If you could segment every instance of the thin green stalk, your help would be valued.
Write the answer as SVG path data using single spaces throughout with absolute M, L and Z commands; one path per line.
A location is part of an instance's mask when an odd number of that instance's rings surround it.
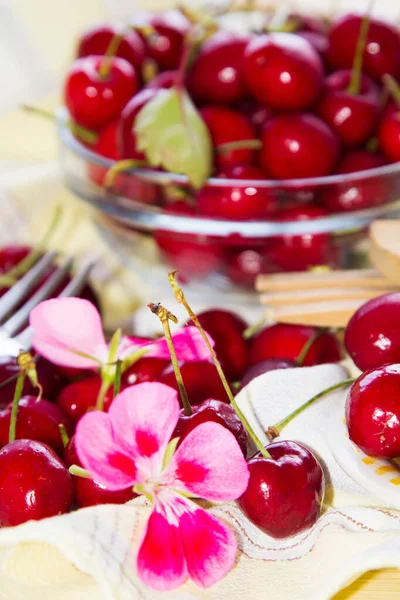
M 360 93 L 361 86 L 362 70 L 364 50 L 366 46 L 367 39 L 370 23 L 370 15 L 371 5 L 369 9 L 364 15 L 360 27 L 360 31 L 356 47 L 349 85 L 348 84 L 347 92 L 352 95 L 356 95 Z
M 113 394 L 114 398 L 119 394 L 121 386 L 121 378 L 122 362 L 121 360 L 117 360 L 116 366 L 116 370 L 114 384 Z
M 250 339 L 254 335 L 259 332 L 261 328 L 265 325 L 265 317 L 263 316 L 262 318 L 252 325 L 251 325 L 244 330 L 243 334 L 242 334 L 244 339 Z
M 197 317 L 186 300 L 183 291 L 179 286 L 175 278 L 176 270 L 168 274 L 170 283 L 177 301 L 184 306 L 189 316 L 196 326 L 203 338 L 212 357 L 213 361 L 229 399 L 235 411 L 242 422 L 248 434 L 262 455 L 266 458 L 271 458 L 271 456 L 261 441 L 255 433 L 236 402 L 229 384 L 226 378 L 216 354 L 202 326 Z
M 69 468 L 69 474 L 84 478 L 91 479 L 91 474 L 90 476 L 89 472 L 82 468 L 77 465 L 71 465 Z
M 250 139 L 246 140 L 240 140 L 229 142 L 223 143 L 217 146 L 216 147 L 216 151 L 220 154 L 225 154 L 232 151 L 246 149 L 252 149 L 259 150 L 262 146 L 262 142 L 257 139 Z
M 69 441 L 69 436 L 65 427 L 61 422 L 58 426 L 60 433 L 64 449 L 66 447 Z
M 76 123 L 73 119 L 70 118 L 66 121 L 66 125 L 73 135 L 77 138 L 86 143 L 90 145 L 94 145 L 98 140 L 98 133 L 83 126 Z M 55 116 L 53 112 L 42 108 L 26 104 L 21 105 L 21 107 L 25 112 L 30 112 L 48 120 L 55 122 Z
M 100 411 L 104 411 L 105 398 L 108 391 L 111 385 L 110 381 L 108 380 L 103 379 L 101 385 L 98 395 L 96 403 L 96 409 Z
M 26 375 L 25 370 L 21 370 L 18 376 L 12 404 L 12 409 L 10 422 L 9 435 L 9 442 L 15 441 L 16 437 L 16 433 L 17 417 L 19 401 L 20 400 Z
M 310 349 L 316 340 L 329 330 L 326 328 L 320 328 L 306 341 L 301 351 L 296 360 L 296 364 L 300 367 L 303 366 L 304 361 Z

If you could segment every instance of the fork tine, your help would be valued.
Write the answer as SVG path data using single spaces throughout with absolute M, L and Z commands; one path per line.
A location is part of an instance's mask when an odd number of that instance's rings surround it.
M 9 319 L 4 324 L 0 329 L 12 336 L 17 333 L 27 320 L 32 309 L 38 304 L 44 300 L 49 298 L 54 290 L 58 287 L 69 272 L 73 263 L 73 259 L 69 258 L 62 266 L 57 268 L 57 269 L 52 275 L 28 301 Z
M 73 296 L 80 293 L 85 284 L 90 273 L 96 262 L 90 262 L 78 272 L 68 284 L 59 296 L 60 297 L 66 297 Z M 20 334 L 15 337 L 15 340 L 21 344 L 21 346 L 27 350 L 31 349 L 31 343 L 33 332 L 32 327 L 28 326 Z
M 0 321 L 4 319 L 24 298 L 27 294 L 40 280 L 48 268 L 57 256 L 57 252 L 52 251 L 45 254 L 20 280 L 12 286 L 0 300 Z

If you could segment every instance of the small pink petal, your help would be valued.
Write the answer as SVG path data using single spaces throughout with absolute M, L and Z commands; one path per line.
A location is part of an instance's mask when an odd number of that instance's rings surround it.
M 199 331 L 194 326 L 191 326 L 180 329 L 172 335 L 174 345 L 178 360 L 187 362 L 207 360 L 211 360 L 210 353 Z M 150 342 L 141 338 L 124 338 L 121 348 L 121 358 L 125 358 L 139 349 L 148 346 L 147 356 L 169 359 L 170 355 L 167 343 L 164 337 L 156 341 Z M 207 334 L 209 341 L 213 347 L 215 346 L 213 339 Z
M 249 472 L 246 461 L 233 434 L 220 424 L 209 421 L 201 424 L 191 431 L 178 448 L 170 463 L 162 474 L 162 482 L 172 488 L 195 495 L 202 498 L 215 501 L 228 501 L 236 499 L 242 495 L 248 486 Z
M 163 384 L 154 382 L 150 383 L 146 382 L 129 387 L 122 391 L 114 400 L 109 410 L 108 414 L 112 423 L 115 439 L 119 447 L 130 456 L 134 457 L 138 470 L 146 477 L 156 476 L 160 473 L 166 449 L 179 417 L 179 405 L 177 391 Z
M 117 445 L 109 415 L 98 411 L 93 411 L 84 415 L 78 423 L 75 435 L 75 442 L 78 456 L 83 466 L 95 480 L 102 484 L 111 491 L 125 489 L 143 481 L 132 458 Z
M 56 298 L 42 302 L 30 312 L 30 324 L 34 331 L 32 343 L 35 350 L 50 361 L 61 366 L 77 368 L 98 368 L 99 366 L 97 362 L 75 354 L 73 350 L 92 356 L 103 363 L 107 360 L 108 349 L 103 333 L 100 315 L 95 307 L 89 301 L 78 298 Z
M 207 588 L 213 585 L 223 578 L 234 566 L 237 552 L 237 544 L 236 539 L 231 529 L 221 521 L 193 503 L 185 499 L 181 499 L 187 506 L 187 510 L 181 514 L 179 521 L 179 528 L 190 578 L 200 587 Z
M 145 584 L 159 591 L 165 591 L 175 589 L 184 583 L 188 576 L 183 547 L 177 523 L 170 523 L 165 512 L 162 504 L 157 503 L 148 521 L 146 531 L 138 553 L 137 562 L 138 575 Z

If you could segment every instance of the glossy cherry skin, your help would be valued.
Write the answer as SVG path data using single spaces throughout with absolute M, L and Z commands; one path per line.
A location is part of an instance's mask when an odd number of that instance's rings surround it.
M 153 33 L 144 37 L 148 55 L 155 60 L 161 70 L 165 70 L 176 69 L 179 65 L 184 45 L 185 37 L 190 28 L 190 23 L 180 10 L 172 9 L 158 13 L 137 13 L 132 22 L 133 27 L 137 26 L 150 25 L 153 29 Z
M 132 487 L 122 490 L 112 491 L 108 490 L 101 484 L 91 479 L 76 476 L 72 476 L 72 478 L 75 494 L 75 501 L 79 509 L 80 508 L 105 504 L 124 504 L 132 499 L 136 496 Z M 73 465 L 83 467 L 78 457 L 74 441 L 74 437 L 72 437 L 65 448 L 63 458 L 64 462 L 68 468 Z
M 223 144 L 245 140 L 257 140 L 256 131 L 249 118 L 237 111 L 229 108 L 209 105 L 201 109 L 200 113 L 208 128 L 215 148 Z M 243 165 L 251 163 L 255 161 L 256 153 L 254 149 L 244 148 L 221 153 L 216 152 L 215 162 L 220 169 L 239 164 Z
M 134 68 L 124 59 L 117 57 L 110 58 L 111 64 L 109 75 L 105 78 L 100 77 L 99 70 L 104 61 L 104 57 L 94 56 L 90 56 L 73 61 L 65 82 L 64 94 L 67 107 L 72 117 L 80 124 L 94 130 L 100 129 L 109 122 L 118 117 L 129 100 L 138 90 L 138 79 Z
M 238 504 L 248 519 L 263 531 L 274 538 L 285 538 L 299 533 L 313 526 L 320 516 L 325 490 L 324 474 L 321 465 L 309 450 L 296 442 L 286 441 L 278 441 L 267 447 L 272 459 L 267 459 L 258 453 L 248 461 L 250 476 L 249 482 L 246 492 L 238 499 Z
M 325 91 L 316 109 L 319 116 L 327 122 L 340 139 L 343 145 L 350 148 L 359 146 L 367 141 L 373 133 L 377 124 L 380 112 L 379 101 L 379 90 L 375 83 L 365 75 L 362 76 L 360 92 L 356 94 L 352 94 L 347 91 L 351 78 L 351 70 L 342 70 L 329 75 L 325 81 Z
M 347 183 L 343 183 L 329 186 L 321 196 L 321 201 L 327 209 L 333 212 L 344 212 L 363 209 L 382 204 L 388 201 L 393 191 L 393 182 L 387 178 L 377 177 L 369 177 L 361 180 L 354 179 Z M 381 167 L 388 163 L 382 154 L 368 152 L 364 150 L 354 150 L 344 155 L 337 168 L 336 174 L 344 174 L 358 172 Z
M 276 324 L 271 326 L 267 326 L 252 338 L 250 342 L 250 365 L 254 365 L 263 361 L 274 358 L 296 361 L 300 354 L 305 344 L 319 329 L 315 327 L 292 324 Z M 333 335 L 329 333 L 322 333 L 314 342 L 311 346 L 303 362 L 303 366 L 312 366 L 321 364 L 338 362 L 342 357 L 339 343 Z
M 253 97 L 260 102 L 264 103 L 274 109 L 298 111 L 308 109 L 317 99 L 322 89 L 324 70 L 323 64 L 319 55 L 308 41 L 294 34 L 277 32 L 270 34 L 260 35 L 252 39 L 245 50 L 244 59 L 244 69 L 247 85 Z
M 301 31 L 296 34 L 307 41 L 321 57 L 325 64 L 325 59 L 326 55 L 329 45 L 328 40 L 326 36 L 320 33 L 312 31 Z
M 73 423 L 77 423 L 82 416 L 90 409 L 95 408 L 97 398 L 101 385 L 100 375 L 92 374 L 80 380 L 70 383 L 63 388 L 59 394 L 56 401 L 57 406 L 70 418 Z M 106 395 L 105 404 L 105 410 L 107 411 L 113 399 L 113 388 L 111 386 Z
M 379 82 L 384 74 L 389 74 L 395 77 L 399 74 L 400 62 L 400 39 L 397 29 L 388 23 L 374 18 L 370 18 L 366 47 L 363 54 L 363 71 L 368 75 Z M 327 53 L 328 62 L 333 69 L 352 69 L 353 62 L 360 31 L 362 16 L 354 14 L 347 14 L 337 19 L 332 25 L 329 34 L 329 47 Z
M 156 96 L 158 90 L 145 88 L 135 95 L 127 104 L 123 110 L 120 117 L 117 134 L 117 142 L 120 154 L 123 159 L 129 159 L 144 160 L 144 154 L 137 149 L 137 142 L 134 130 L 135 119 L 142 108 L 152 99 Z
M 346 400 L 346 421 L 350 439 L 368 455 L 380 458 L 392 459 L 400 457 L 400 364 L 388 364 L 367 371 L 360 376 L 352 386 Z
M 252 380 L 270 371 L 290 368 L 294 368 L 298 366 L 296 362 L 292 360 L 283 359 L 279 358 L 270 358 L 257 363 L 249 368 L 245 373 L 242 379 L 239 387 L 238 392 L 248 385 Z
M 243 69 L 244 65 L 243 58 L 245 49 L 249 41 L 248 37 L 242 36 L 223 30 L 217 32 L 204 42 L 190 70 L 188 77 L 188 88 L 195 102 L 202 103 L 230 104 L 242 100 L 247 94 Z
M 182 376 L 190 403 L 194 406 L 200 404 L 205 400 L 212 398 L 228 403 L 230 402 L 213 363 L 205 361 L 194 361 L 180 364 Z M 172 366 L 168 366 L 164 371 L 158 381 L 178 390 L 174 372 Z
M 163 71 L 158 74 L 146 84 L 146 89 L 152 89 L 156 90 L 163 89 L 170 89 L 176 83 L 178 72 L 177 70 L 171 70 L 167 71 Z
M 179 437 L 181 442 L 194 428 L 203 423 L 209 421 L 215 422 L 220 424 L 226 428 L 234 435 L 244 455 L 247 456 L 247 448 L 248 438 L 247 433 L 240 419 L 231 405 L 221 401 L 212 399 L 207 399 L 199 405 L 192 406 L 193 414 L 188 416 L 184 414 L 184 410 L 181 408 L 179 419 L 176 428 L 172 437 Z
M 219 186 L 207 185 L 200 190 L 196 197 L 198 212 L 202 215 L 230 220 L 252 220 L 266 218 L 277 211 L 277 201 L 273 190 L 252 185 L 252 180 L 265 180 L 265 175 L 261 169 L 253 165 L 234 165 L 226 168 L 218 174 L 218 178 L 226 179 L 250 180 L 248 185 Z
M 117 145 L 117 133 L 119 125 L 119 119 L 115 119 L 107 124 L 100 132 L 96 143 L 91 149 L 98 154 L 116 161 L 122 158 Z
M 254 246 L 255 247 L 239 248 L 233 249 L 227 252 L 225 259 L 226 267 L 226 273 L 233 283 L 248 288 L 253 288 L 257 277 L 260 274 L 273 272 L 267 257 L 263 251 L 262 247 Z
M 243 113 L 249 118 L 255 129 L 258 136 L 260 136 L 264 127 L 265 123 L 272 117 L 272 113 L 271 109 L 267 106 L 256 102 L 252 100 L 244 100 L 237 105 L 238 110 Z
M 79 41 L 77 52 L 79 58 L 91 55 L 105 55 L 111 41 L 116 35 L 121 33 L 122 28 L 114 24 L 102 24 L 90 28 L 83 34 Z M 123 34 L 123 37 L 118 46 L 115 52 L 115 56 L 123 58 L 129 62 L 139 73 L 142 67 L 146 51 L 145 45 L 140 35 L 132 29 L 126 29 Z
M 156 357 L 150 357 L 144 356 L 127 369 L 122 376 L 122 382 L 124 386 L 129 386 L 145 382 L 151 382 L 158 381 L 161 374 L 170 364 L 170 360 L 168 360 Z
M 215 343 L 215 349 L 225 375 L 231 381 L 236 381 L 240 379 L 247 368 L 248 362 L 248 341 L 244 339 L 243 334 L 248 324 L 240 317 L 236 314 L 230 311 L 218 309 L 210 309 L 197 315 L 202 326 L 210 335 Z
M 64 447 L 59 428 L 60 424 L 64 425 L 68 434 L 72 434 L 71 422 L 69 420 L 60 408 L 54 404 L 44 399 L 38 401 L 36 396 L 23 396 L 19 402 L 17 417 L 16 435 L 16 439 L 29 439 L 41 442 L 51 447 L 57 454 L 62 455 Z M 9 440 L 9 433 L 12 407 L 11 403 L 0 412 L 0 447 L 5 446 Z
M 379 144 L 381 149 L 390 161 L 396 162 L 400 161 L 400 108 L 392 104 L 388 106 L 380 123 L 378 134 Z
M 311 233 L 300 234 L 287 234 L 276 237 L 272 246 L 268 251 L 268 257 L 271 262 L 277 268 L 284 271 L 304 271 L 314 266 L 330 264 L 334 261 L 330 233 Z M 284 222 L 301 221 L 305 221 L 322 218 L 328 215 L 326 209 L 311 205 L 302 205 L 284 209 L 276 218 Z
M 17 440 L 8 444 L 0 450 L 0 527 L 15 526 L 30 520 L 38 520 L 68 512 L 71 508 L 74 496 L 72 479 L 65 466 L 51 448 L 39 442 L 30 440 Z
M 338 160 L 340 148 L 339 141 L 336 135 L 324 121 L 314 114 L 303 114 L 278 116 L 268 121 L 264 127 L 262 138 L 262 149 L 260 155 L 261 166 L 276 179 L 283 179 L 317 177 L 324 176 L 332 173 Z
M 356 311 L 350 320 L 346 328 L 344 342 L 347 351 L 359 369 L 363 371 L 381 366 L 387 363 L 400 363 L 400 331 L 396 324 L 400 316 L 400 292 L 395 292 L 377 297 L 367 302 Z

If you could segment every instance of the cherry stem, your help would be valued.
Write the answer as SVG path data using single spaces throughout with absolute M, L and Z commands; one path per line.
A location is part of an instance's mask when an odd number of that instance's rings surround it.
M 302 367 L 305 359 L 310 349 L 316 340 L 329 330 L 326 328 L 320 328 L 306 341 L 303 347 L 296 360 L 296 364 L 300 367 Z
M 370 13 L 372 6 L 372 2 L 371 2 L 368 10 L 364 16 L 361 22 L 359 36 L 357 42 L 355 54 L 352 69 L 350 81 L 347 90 L 347 94 L 356 95 L 360 93 L 364 50 L 365 50 L 370 23 Z
M 103 379 L 101 385 L 97 398 L 96 403 L 96 409 L 100 411 L 104 411 L 104 407 L 105 399 L 107 393 L 111 385 L 110 381 L 105 379 Z
M 114 384 L 113 394 L 114 398 L 119 394 L 121 386 L 121 378 L 122 362 L 121 360 L 117 360 L 116 366 L 116 370 Z
M 376 153 L 378 151 L 379 145 L 379 140 L 377 136 L 374 136 L 370 138 L 366 144 L 365 148 L 367 152 L 374 153 Z
M 180 395 L 184 409 L 185 415 L 189 416 L 193 414 L 192 410 L 179 366 L 172 338 L 169 322 L 169 319 L 176 324 L 178 320 L 176 317 L 160 304 L 149 303 L 148 306 L 152 312 L 159 318 L 163 327 L 166 340 L 170 354 L 171 360 L 175 375 Z
M 64 449 L 66 447 L 69 441 L 69 436 L 65 427 L 61 422 L 58 426 L 60 433 Z
M 103 180 L 103 186 L 108 189 L 113 189 L 117 175 L 123 172 L 133 169 L 142 167 L 147 166 L 147 162 L 142 160 L 126 159 L 125 160 L 117 161 L 106 173 Z
M 271 458 L 271 456 L 255 433 L 236 402 L 231 389 L 215 352 L 200 322 L 188 303 L 182 290 L 179 286 L 176 280 L 175 275 L 178 271 L 173 271 L 169 273 L 168 278 L 176 299 L 178 303 L 183 305 L 189 316 L 196 326 L 204 340 L 211 355 L 215 366 L 228 397 L 236 413 L 243 424 L 248 434 L 262 455 L 266 458 Z
M 387 74 L 385 74 L 382 78 L 385 87 L 390 93 L 393 99 L 400 109 L 400 88 L 396 81 L 391 75 Z
M 334 391 L 343 387 L 350 385 L 355 382 L 357 378 L 349 378 L 331 386 L 327 388 L 315 395 L 291 413 L 286 417 L 277 423 L 273 426 L 269 427 L 266 433 L 268 437 L 271 441 L 279 436 L 280 432 L 296 417 L 301 414 L 304 410 L 316 402 L 316 401 Z
M 82 141 L 88 144 L 93 145 L 97 142 L 98 138 L 98 133 L 87 128 L 77 123 L 70 118 L 66 122 L 67 126 L 73 135 L 78 138 Z M 21 107 L 24 111 L 33 113 L 37 115 L 52 121 L 54 123 L 56 120 L 55 114 L 51 111 L 41 108 L 26 104 L 21 105 Z
M 126 28 L 124 30 L 114 35 L 111 39 L 108 45 L 98 72 L 101 79 L 107 79 L 110 73 L 112 63 L 111 59 L 115 57 L 117 51 L 126 33 Z
M 71 465 L 69 468 L 69 473 L 72 475 L 84 478 L 91 479 L 91 476 L 88 471 L 77 465 Z
M 262 318 L 252 325 L 251 325 L 244 330 L 242 335 L 244 339 L 249 339 L 259 331 L 264 326 L 265 322 L 265 317 L 263 316 Z
M 246 149 L 257 149 L 255 150 L 261 149 L 262 145 L 261 140 L 255 139 L 249 139 L 245 140 L 239 140 L 225 143 L 221 144 L 216 147 L 216 151 L 220 154 L 226 154 L 232 151 Z

